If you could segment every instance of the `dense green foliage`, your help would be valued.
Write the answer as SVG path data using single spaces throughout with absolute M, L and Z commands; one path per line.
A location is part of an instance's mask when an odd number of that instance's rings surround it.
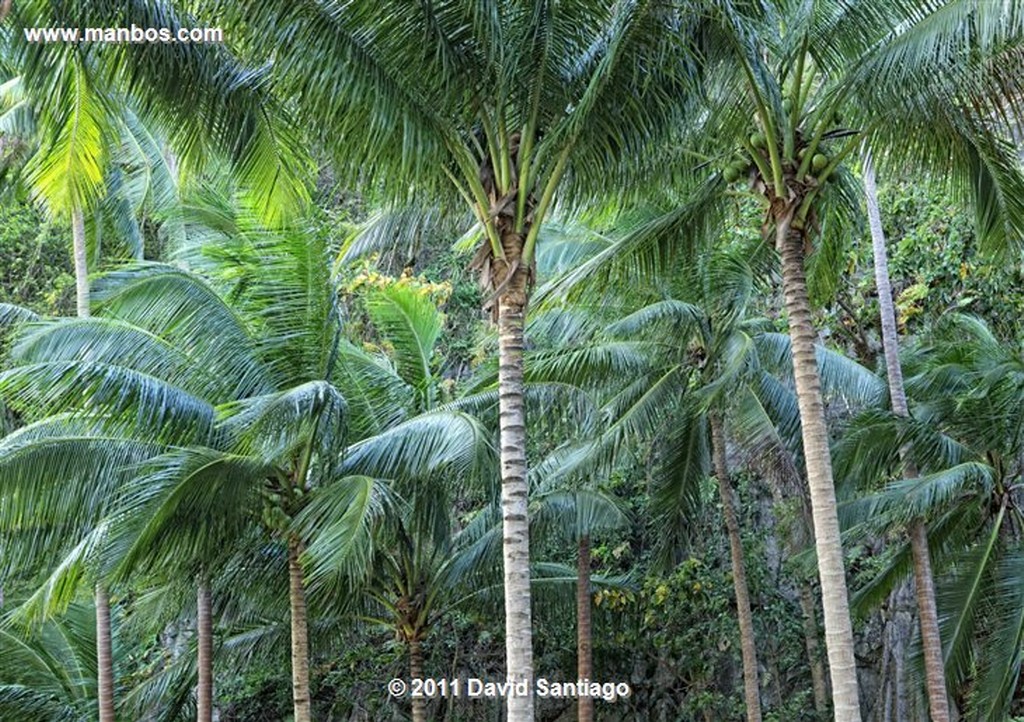
M 224 4 L 162 0 L 17 1 L 0 42 L 0 696 L 0 720 L 266 720 L 603 720 L 821 722 L 854 710 L 872 722 L 942 718 L 937 694 L 965 721 L 996 722 L 1024 713 L 1024 255 L 1024 168 L 1019 150 L 1024 11 L 1012 4 L 948 0 L 782 2 L 473 1 Z M 629 694 L 595 701 L 593 719 L 575 698 L 538 695 L 531 712 L 503 700 L 390 694 L 388 680 L 515 680 L 623 682 Z M 27 42 L 23 28 L 71 22 L 174 27 L 222 22 L 224 43 L 76 44 Z M 909 414 L 900 413 L 874 248 L 862 204 L 873 182 L 872 155 L 881 175 L 880 206 Z M 934 663 L 917 617 L 931 593 L 938 609 Z

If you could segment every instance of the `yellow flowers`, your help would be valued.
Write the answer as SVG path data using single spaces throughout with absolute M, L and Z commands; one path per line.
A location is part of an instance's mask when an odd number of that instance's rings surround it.
M 613 611 L 620 611 L 635 600 L 635 595 L 633 592 L 616 589 L 601 589 L 594 596 L 594 606 L 599 607 L 604 606 Z
M 383 290 L 393 287 L 405 287 L 422 297 L 428 297 L 439 307 L 447 302 L 452 292 L 452 284 L 448 281 L 434 283 L 422 276 L 413 275 L 412 268 L 405 268 L 401 275 L 397 277 L 382 273 L 376 267 L 377 258 L 373 256 L 363 262 L 361 266 L 351 270 L 352 275 L 343 280 L 340 286 L 342 292 L 355 293 L 373 290 Z

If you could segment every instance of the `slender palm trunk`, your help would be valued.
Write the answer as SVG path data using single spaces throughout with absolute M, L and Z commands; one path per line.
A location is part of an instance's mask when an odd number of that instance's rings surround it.
M 213 676 L 213 634 L 211 593 L 208 580 L 202 577 L 198 583 L 197 600 L 198 670 L 197 703 L 197 722 L 212 722 Z
M 294 722 L 311 722 L 311 704 L 309 674 L 309 654 L 306 597 L 304 586 L 303 571 L 299 560 L 301 545 L 298 539 L 290 537 L 288 541 L 289 592 L 291 619 L 291 650 L 293 713 Z
M 102 583 L 96 583 L 94 598 L 96 614 L 97 675 L 99 706 L 98 713 L 100 722 L 114 722 L 115 717 L 114 698 L 114 680 L 109 597 L 106 589 Z M 72 225 L 73 255 L 76 285 L 76 308 L 78 317 L 87 319 L 90 315 L 90 295 L 88 279 L 87 251 L 84 224 L 84 214 L 81 208 L 73 208 L 71 216 Z
M 113 663 L 109 598 L 106 590 L 102 584 L 98 583 L 95 589 L 98 700 L 99 704 L 99 722 L 114 722 L 115 716 L 113 679 Z
M 591 549 L 589 536 L 583 535 L 578 542 L 577 617 L 577 680 L 591 680 L 593 675 L 591 602 L 590 598 L 591 564 Z M 592 722 L 594 717 L 594 707 L 592 698 L 584 696 L 578 699 L 578 722 Z
M 727 465 L 724 423 L 718 414 L 712 413 L 710 417 L 712 436 L 712 456 L 720 493 L 725 524 L 729 541 L 734 589 L 740 634 L 747 722 L 758 722 L 762 719 L 759 692 L 757 659 L 749 592 L 746 579 L 744 559 L 739 527 L 735 511 L 733 491 Z
M 508 679 L 517 682 L 526 680 L 528 694 L 521 696 L 513 694 L 507 698 L 508 722 L 533 722 L 532 678 L 533 674 L 529 541 L 527 507 L 528 499 L 523 371 L 523 356 L 525 309 L 525 293 L 502 293 L 499 299 L 499 385 L 500 449 L 502 488 L 504 585 L 506 627 L 506 658 Z
M 909 533 L 914 566 L 915 591 L 920 623 L 928 699 L 932 722 L 949 722 L 950 716 L 944 673 L 941 640 L 938 623 L 936 596 L 926 529 L 919 519 L 910 524 Z M 874 259 L 874 266 L 880 309 L 883 343 L 892 408 L 897 415 L 905 417 L 909 416 L 898 349 L 897 327 L 888 270 L 886 243 L 880 216 L 873 167 L 869 154 L 864 163 L 864 183 Z M 917 470 L 905 459 L 904 470 L 907 478 L 917 477 Z
M 828 708 L 828 693 L 826 673 L 820 651 L 818 635 L 818 628 L 815 597 L 809 581 L 802 581 L 799 585 L 799 600 L 803 618 L 802 622 L 806 652 L 808 656 L 812 681 L 815 710 L 819 715 L 824 715 Z
M 424 666 L 422 649 L 420 640 L 414 636 L 408 643 L 411 679 L 423 679 L 424 675 Z M 427 722 L 427 715 L 426 698 L 422 697 L 412 697 L 412 718 L 413 722 Z
M 90 294 L 88 278 L 88 264 L 83 210 L 79 208 L 74 208 L 71 215 L 73 247 L 73 256 L 76 285 L 76 298 L 77 316 L 84 318 L 90 316 Z
M 815 351 L 815 334 L 812 323 L 804 267 L 804 235 L 791 227 L 797 204 L 791 200 L 784 211 L 776 216 L 776 241 L 782 260 L 783 288 L 790 332 L 794 378 L 801 422 L 802 437 L 811 503 L 818 568 L 821 583 L 826 643 L 832 687 L 835 721 L 840 722 L 861 722 L 853 638 L 827 430 Z

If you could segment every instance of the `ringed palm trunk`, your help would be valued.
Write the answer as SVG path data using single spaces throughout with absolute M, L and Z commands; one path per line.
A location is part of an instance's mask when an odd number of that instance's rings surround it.
M 577 680 L 591 680 L 593 675 L 592 656 L 592 626 L 590 592 L 591 549 L 589 536 L 584 535 L 578 541 L 577 619 Z M 594 717 L 594 708 L 593 699 L 587 696 L 583 696 L 578 699 L 578 722 L 592 722 Z
M 95 590 L 97 665 L 98 700 L 98 714 L 100 722 L 114 722 L 115 716 L 113 679 L 113 661 L 111 636 L 110 606 L 108 593 L 102 583 L 97 583 Z
M 712 455 L 723 508 L 723 514 L 729 542 L 734 590 L 736 598 L 743 668 L 746 715 L 748 722 L 758 722 L 762 719 L 759 692 L 757 659 L 749 592 L 746 579 L 744 559 L 739 527 L 735 511 L 733 492 L 727 464 L 724 424 L 720 415 L 712 413 L 710 417 L 712 436 Z
M 527 297 L 528 271 L 514 262 L 522 256 L 523 236 L 504 228 L 501 237 L 506 257 L 513 265 L 506 269 L 503 261 L 496 261 L 499 267 L 496 279 L 501 290 L 498 295 L 500 456 L 501 470 L 501 498 L 503 522 L 503 555 L 507 677 L 510 682 L 526 682 L 527 695 L 510 694 L 507 699 L 508 722 L 532 722 L 534 715 L 533 692 L 532 625 L 528 520 L 528 498 L 523 369 L 524 334 Z
M 821 589 L 827 653 L 832 686 L 835 722 L 861 722 L 853 638 L 828 437 L 815 350 L 815 334 L 812 323 L 804 266 L 804 234 L 791 226 L 794 214 L 802 198 L 786 202 L 777 199 L 776 203 L 786 207 L 775 214 L 777 247 L 781 255 L 783 288 L 790 332 L 794 378 L 800 418 Z
M 915 592 L 919 618 L 929 706 L 932 722 L 949 722 L 950 716 L 943 664 L 942 647 L 938 621 L 936 596 L 926 529 L 922 520 L 914 520 L 908 529 L 914 566 Z M 902 417 L 908 417 L 909 413 L 898 352 L 898 341 L 895 312 L 889 278 L 886 244 L 879 211 L 873 166 L 869 154 L 864 163 L 864 178 L 866 201 L 872 238 L 875 277 L 879 300 L 883 346 L 886 363 L 887 377 L 893 412 Z M 918 474 L 912 463 L 904 459 L 904 471 L 907 478 L 915 478 Z
M 288 537 L 289 595 L 291 623 L 291 656 L 292 678 L 293 712 L 294 722 L 311 722 L 311 702 L 309 676 L 309 658 L 307 610 L 302 567 L 299 560 L 302 545 L 296 537 Z
M 415 634 L 408 640 L 408 646 L 410 665 L 411 680 L 424 679 L 424 662 L 421 641 Z M 427 715 L 426 698 L 420 696 L 418 697 L 412 697 L 412 718 L 413 722 L 427 722 Z
M 198 670 L 197 703 L 197 722 L 212 722 L 213 676 L 213 634 L 211 593 L 208 580 L 204 577 L 199 580 L 197 598 Z

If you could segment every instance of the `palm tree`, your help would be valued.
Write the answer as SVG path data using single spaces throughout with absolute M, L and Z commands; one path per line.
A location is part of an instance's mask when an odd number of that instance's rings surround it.
M 509 679 L 529 679 L 533 675 L 530 596 L 525 415 L 523 404 L 523 333 L 540 225 L 555 204 L 582 205 L 625 186 L 642 153 L 666 135 L 685 90 L 685 57 L 668 50 L 684 46 L 673 30 L 689 31 L 684 19 L 665 3 L 625 4 L 590 1 L 567 7 L 554 3 L 501 3 L 486 7 L 468 0 L 454 0 L 415 8 L 402 3 L 360 2 L 347 4 L 343 12 L 326 6 L 275 1 L 245 12 L 244 27 L 265 47 L 275 46 L 272 79 L 322 141 L 342 175 L 361 178 L 396 202 L 420 201 L 425 208 L 463 203 L 473 212 L 483 241 L 474 261 L 498 325 L 501 390 L 501 472 L 504 507 L 506 654 Z M 511 720 L 532 720 L 533 695 L 507 700 Z
M 792 345 L 792 358 L 811 501 L 836 720 L 858 721 L 860 713 L 853 640 L 819 370 L 815 363 L 815 339 L 809 299 L 827 296 L 843 231 L 856 218 L 858 202 L 843 162 L 866 142 L 895 167 L 912 167 L 953 179 L 950 186 L 977 202 L 980 235 L 990 244 L 1005 241 L 1008 229 L 1024 226 L 1024 208 L 1018 201 L 1023 185 L 1013 148 L 1000 139 L 987 117 L 1008 100 L 983 60 L 990 52 L 1017 47 L 1021 32 L 1005 6 L 951 0 L 880 6 L 871 2 L 794 4 L 777 1 L 755 5 L 713 4 L 709 9 L 707 68 L 710 78 L 705 122 L 682 129 L 679 146 L 689 153 L 698 148 L 704 161 L 694 174 L 705 179 L 685 205 L 633 233 L 569 277 L 570 283 L 624 269 L 643 272 L 663 266 L 673 243 L 698 235 L 722 213 L 721 196 L 728 183 L 742 181 L 765 206 L 765 224 L 781 262 L 782 289 Z M 705 177 L 710 164 L 722 165 L 722 173 Z M 677 171 L 689 159 L 667 164 Z
M 592 377 L 608 385 L 608 359 L 617 354 L 618 372 L 627 374 L 622 396 L 634 400 L 629 406 L 621 400 L 606 403 L 623 416 L 615 422 L 629 429 L 632 438 L 657 439 L 667 455 L 653 504 L 663 531 L 664 551 L 669 551 L 693 506 L 698 482 L 713 473 L 718 481 L 730 551 L 740 632 L 748 720 L 761 718 L 755 642 L 741 544 L 726 453 L 726 421 L 732 422 L 734 438 L 757 466 L 774 466 L 776 455 L 790 465 L 800 462 L 799 443 L 789 437 L 801 433 L 795 398 L 789 389 L 784 368 L 792 363 L 790 339 L 771 331 L 770 324 L 745 314 L 755 289 L 752 263 L 761 263 L 757 253 L 742 248 L 708 254 L 689 267 L 670 273 L 662 293 L 679 292 L 680 298 L 661 298 L 608 324 L 604 335 L 583 351 L 571 347 L 551 355 L 556 360 L 535 363 L 545 378 L 573 379 L 577 384 Z M 815 353 L 828 390 L 857 404 L 874 403 L 882 391 L 877 377 L 839 354 L 818 348 Z M 642 351 L 644 360 L 627 360 L 626 351 Z
M 621 502 L 597 489 L 586 486 L 568 487 L 556 466 L 537 484 L 533 494 L 534 519 L 532 532 L 543 538 L 565 539 L 575 544 L 577 552 L 576 577 L 577 662 L 577 680 L 593 680 L 592 573 L 591 544 L 600 536 L 627 527 L 630 515 L 623 508 Z M 580 697 L 577 703 L 577 719 L 581 722 L 592 722 L 594 718 L 594 706 L 592 697 Z M 558 457 L 562 454 L 557 450 L 552 456 Z M 539 467 L 543 468 L 548 465 L 543 461 Z M 572 447 L 560 451 L 573 451 Z
M 298 504 L 308 485 L 321 483 L 312 470 L 315 452 L 322 468 L 340 448 L 338 428 L 345 403 L 331 385 L 309 377 L 329 372 L 330 346 L 306 348 L 308 339 L 330 339 L 338 318 L 324 252 L 294 233 L 289 240 L 266 241 L 249 254 L 274 253 L 278 271 L 272 293 L 265 284 L 248 297 L 251 324 L 258 318 L 267 340 L 275 338 L 274 329 L 295 341 L 292 359 L 279 345 L 262 346 L 251 327 L 206 283 L 177 269 L 155 265 L 134 267 L 105 278 L 100 290 L 109 319 L 57 322 L 34 333 L 13 353 L 18 365 L 5 373 L 4 385 L 38 413 L 51 413 L 62 407 L 89 414 L 99 410 L 126 419 L 144 436 L 167 439 L 176 424 L 193 432 L 185 445 L 159 456 L 150 472 L 133 482 L 125 497 L 137 505 L 134 516 L 121 507 L 116 515 L 137 539 L 125 554 L 129 565 L 152 553 L 168 529 L 176 529 L 171 546 L 160 546 L 159 557 L 215 561 L 217 545 L 241 526 L 261 486 L 276 495 L 278 515 Z M 289 551 L 292 588 L 297 717 L 308 710 L 308 680 L 305 676 L 304 598 L 299 561 L 301 538 L 282 532 Z M 225 493 L 222 497 L 197 496 L 196 485 L 205 483 Z M 228 418 L 214 426 L 214 405 L 223 406 Z M 243 497 L 236 507 L 225 507 L 225 500 Z M 289 317 L 274 316 L 267 308 L 294 314 Z M 93 349 L 89 361 L 81 360 L 84 347 Z M 209 518 L 210 525 L 179 522 Z M 202 514 L 191 504 L 207 503 Z M 174 491 L 169 501 L 157 492 Z M 113 400 L 109 393 L 115 386 L 121 389 Z M 82 407 L 82 390 L 88 398 Z
M 850 521 L 858 532 L 878 533 L 927 521 L 938 578 L 938 602 L 944 666 L 951 690 L 965 706 L 970 720 L 1002 719 L 1008 717 L 1021 670 L 1020 646 L 1024 604 L 1017 581 L 1023 556 L 1019 532 L 1019 422 L 1017 410 L 1021 397 L 1021 350 L 1002 343 L 978 318 L 954 316 L 945 318 L 928 345 L 917 349 L 908 362 L 907 394 L 915 401 L 911 417 L 874 410 L 856 421 L 840 446 L 843 467 L 850 477 L 868 485 L 897 476 L 885 488 L 848 504 Z M 890 561 L 863 591 L 859 602 L 872 603 L 913 570 L 911 542 L 899 544 Z M 900 478 L 906 462 L 920 470 L 920 476 Z
M 350 441 L 338 470 L 339 477 L 364 480 L 353 497 L 329 519 L 309 515 L 311 577 L 342 588 L 336 593 L 343 598 L 364 600 L 359 616 L 393 630 L 407 648 L 411 678 L 425 678 L 423 646 L 438 619 L 466 594 L 457 592 L 473 571 L 471 535 L 456 534 L 456 521 L 451 517 L 455 497 L 494 469 L 491 442 L 487 431 L 470 416 L 438 408 L 440 376 L 436 355 L 444 317 L 432 297 L 403 279 L 365 294 L 365 308 L 382 345 L 390 349 L 388 357 L 375 356 L 343 342 L 340 352 L 339 386 L 350 401 Z M 360 524 L 352 512 L 375 499 L 380 508 L 366 534 L 350 530 L 347 543 L 338 545 L 338 523 Z M 427 721 L 427 698 L 412 698 L 412 718 L 418 722 Z M 360 540 L 368 546 L 362 555 L 354 552 L 350 546 Z
M 286 550 L 291 604 L 293 683 L 296 719 L 309 719 L 306 555 L 315 580 L 359 567 L 362 538 L 379 506 L 380 485 L 388 481 L 417 503 L 407 527 L 434 534 L 442 497 L 422 482 L 477 473 L 490 446 L 481 426 L 463 414 L 431 410 L 437 379 L 432 356 L 443 318 L 430 299 L 401 286 L 373 293 L 367 304 L 378 330 L 395 353 L 395 361 L 364 351 L 341 338 L 342 321 L 323 234 L 265 232 L 254 220 L 231 216 L 231 206 L 207 209 L 207 218 L 218 217 L 217 230 L 190 234 L 210 242 L 185 256 L 212 277 L 209 281 L 172 267 L 145 263 L 108 274 L 97 281 L 102 316 L 84 321 L 58 321 L 31 330 L 14 347 L 15 366 L 4 374 L 0 386 L 17 396 L 19 407 L 47 415 L 69 407 L 88 417 L 101 412 L 126 425 L 133 435 L 160 441 L 137 477 L 122 485 L 117 508 L 105 513 L 119 576 L 139 571 L 180 569 L 198 577 L 199 650 L 205 664 L 210 659 L 209 580 L 229 559 L 256 518 Z M 200 665 L 199 699 L 205 712 L 211 695 L 209 664 Z M 17 469 L 21 479 L 32 473 L 28 461 Z M 116 472 L 126 465 L 111 459 L 105 467 Z M 345 446 L 343 420 L 355 442 Z
M 40 722 L 58 719 L 79 722 L 95 719 L 97 712 L 97 668 L 94 619 L 96 613 L 85 605 L 75 604 L 59 619 L 52 619 L 33 632 L 12 628 L 0 628 L 0 677 L 5 681 L 0 686 L 0 718 Z
M 26 2 L 13 9 L 14 31 L 5 37 L 4 57 L 14 57 L 20 70 L 24 104 L 31 112 L 41 140 L 26 169 L 26 178 L 53 215 L 68 218 L 72 231 L 78 316 L 85 318 L 90 314 L 86 214 L 98 206 L 114 139 L 125 126 L 122 116 L 125 97 L 112 89 L 126 85 L 134 95 L 143 95 L 150 119 L 162 119 L 176 144 L 197 167 L 208 149 L 230 152 L 239 175 L 267 218 L 273 218 L 305 198 L 301 155 L 289 133 L 270 119 L 279 117 L 268 111 L 268 98 L 225 50 L 180 44 L 151 52 L 127 52 L 115 48 L 99 57 L 76 43 L 32 44 L 25 42 L 22 27 L 55 25 L 59 14 L 49 3 Z M 67 17 L 76 17 L 84 24 L 99 26 L 135 21 L 143 27 L 182 25 L 166 3 L 103 4 L 69 4 Z M 101 584 L 96 591 L 100 678 L 100 722 L 113 722 L 114 714 L 109 623 L 109 598 Z M 122 217 L 132 210 L 130 206 L 119 208 Z
M 918 610 L 929 704 L 932 720 L 950 720 L 945 675 L 942 663 L 943 656 L 935 594 L 935 587 L 926 528 L 921 521 L 911 522 L 908 530 L 914 562 L 914 586 Z M 873 165 L 869 154 L 864 157 L 863 178 L 872 245 L 876 285 L 878 293 L 884 355 L 892 410 L 897 415 L 906 419 L 909 415 L 899 355 L 895 310 L 889 278 L 886 242 L 879 210 Z M 911 463 L 903 470 L 906 478 L 915 478 L 917 474 Z

